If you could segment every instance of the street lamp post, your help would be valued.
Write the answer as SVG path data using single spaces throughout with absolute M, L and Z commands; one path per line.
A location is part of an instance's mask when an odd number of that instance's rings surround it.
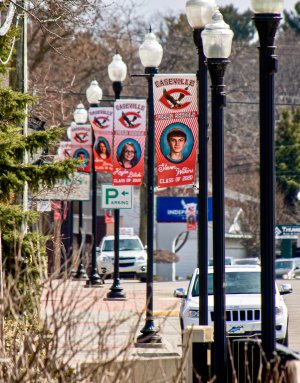
M 92 226 L 92 234 L 93 238 L 92 247 L 92 264 L 91 271 L 89 276 L 89 280 L 87 280 L 87 286 L 96 286 L 102 283 L 99 275 L 97 271 L 97 256 L 96 252 L 97 240 L 97 173 L 95 170 L 94 162 L 94 158 L 93 153 L 91 157 L 92 165 Z M 102 98 L 102 91 L 98 84 L 97 80 L 93 80 L 86 92 L 86 96 L 91 108 L 98 106 Z M 93 135 L 93 145 L 94 143 L 94 133 Z
M 84 267 L 83 262 L 84 250 L 82 246 L 82 242 L 83 238 L 82 239 L 83 223 L 83 210 L 82 201 L 79 201 L 79 210 L 78 214 L 79 218 L 78 223 L 78 247 L 80 252 L 79 253 L 79 262 L 77 270 L 74 276 L 72 277 L 75 279 L 87 279 L 87 274 Z M 82 104 L 79 104 L 74 112 L 73 116 L 75 121 L 76 125 L 85 124 L 87 121 L 87 114 L 86 110 Z M 71 201 L 72 211 L 73 209 L 73 201 Z
M 79 216 L 78 223 L 78 238 L 79 258 L 79 262 L 77 270 L 74 276 L 72 277 L 75 279 L 86 279 L 89 277 L 88 276 L 84 267 L 83 261 L 84 253 L 85 247 L 84 249 L 83 238 L 84 225 L 83 222 L 83 202 L 79 200 L 79 205 L 78 218 Z
M 120 209 L 114 209 L 114 280 L 109 292 L 107 294 L 107 298 L 112 299 L 125 298 L 126 294 L 120 284 L 119 271 L 119 243 L 120 221 Z M 115 96 L 115 99 L 120 99 L 121 92 L 123 87 L 122 84 L 126 77 L 127 71 L 127 67 L 122 58 L 119 54 L 115 54 L 112 61 L 109 65 L 108 68 L 109 79 L 113 82 L 113 88 Z
M 214 0 L 187 0 L 186 5 L 186 12 L 188 21 L 193 30 L 193 39 L 198 52 L 198 68 L 197 72 L 198 90 L 198 134 L 199 138 L 198 155 L 198 174 L 199 178 L 198 207 L 198 240 L 197 263 L 199 270 L 199 325 L 208 325 L 208 279 L 207 275 L 208 261 L 208 109 L 207 107 L 208 103 L 207 68 L 205 64 L 205 59 L 201 34 L 206 24 L 210 22 L 213 14 L 216 9 L 216 4 Z M 197 343 L 193 345 L 193 352 L 197 357 L 197 361 L 193 367 L 194 371 L 205 381 L 209 380 L 207 365 L 207 343 Z
M 152 344 L 163 343 L 157 329 L 154 324 L 153 309 L 153 274 L 154 252 L 154 177 L 155 155 L 155 135 L 154 112 L 153 77 L 158 71 L 158 67 L 162 61 L 163 49 L 156 39 L 156 37 L 151 31 L 145 36 L 145 40 L 139 49 L 139 53 L 142 64 L 145 68 L 145 74 L 148 84 L 148 96 L 147 100 L 148 108 L 148 118 L 147 141 L 148 145 L 147 158 L 147 241 L 147 272 L 146 295 L 147 304 L 146 313 L 146 322 L 137 339 L 137 343 L 143 343 Z
M 224 206 L 224 140 L 223 117 L 223 108 L 226 104 L 223 79 L 230 54 L 233 34 L 230 28 L 223 20 L 222 14 L 217 9 L 212 18 L 212 23 L 207 25 L 202 33 L 204 53 L 206 57 L 206 63 L 211 79 L 212 128 L 212 176 L 213 198 L 214 203 L 213 212 L 213 254 L 214 276 L 213 286 L 214 290 L 214 362 L 213 360 L 214 373 L 217 382 L 221 383 L 226 375 L 227 357 L 226 324 L 225 311 L 226 311 L 225 300 L 225 229 Z
M 258 32 L 260 45 L 259 50 L 259 58 L 260 120 L 260 237 L 261 273 L 261 300 L 262 322 L 262 347 L 266 355 L 268 361 L 272 358 L 275 350 L 276 341 L 275 330 L 275 239 L 274 235 L 275 231 L 275 170 L 274 137 L 275 118 L 274 107 L 274 75 L 277 70 L 277 58 L 274 53 L 275 49 L 274 43 L 275 35 L 281 19 L 281 13 L 283 9 L 283 1 L 277 0 L 270 1 L 262 0 L 251 0 L 252 9 L 255 13 L 253 19 Z
M 208 117 L 207 106 L 208 102 L 207 91 L 207 68 L 205 64 L 205 57 L 204 55 L 201 34 L 206 24 L 210 22 L 213 14 L 216 8 L 216 4 L 214 0 L 187 0 L 186 7 L 187 18 L 190 25 L 193 29 L 193 38 L 198 51 L 198 69 L 197 73 L 198 89 L 198 122 L 199 138 L 198 161 L 199 184 L 198 203 L 198 254 L 199 282 L 199 325 L 208 325 L 208 303 L 207 280 L 208 252 L 208 207 L 207 203 L 208 193 L 208 164 L 207 166 L 208 157 L 207 153 L 208 131 Z

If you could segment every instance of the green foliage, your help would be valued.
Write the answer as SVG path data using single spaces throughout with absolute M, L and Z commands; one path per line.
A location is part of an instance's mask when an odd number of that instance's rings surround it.
M 276 145 L 276 166 L 277 184 L 280 190 L 284 195 L 285 204 L 289 206 L 295 206 L 297 202 L 297 194 L 300 189 L 300 108 L 299 108 L 293 113 L 288 110 L 283 110 L 276 132 L 276 137 L 275 141 Z
M 254 36 L 256 30 L 252 20 L 253 13 L 249 10 L 248 10 L 243 13 L 238 13 L 238 9 L 231 4 L 224 7 L 220 7 L 220 11 L 222 14 L 225 22 L 229 24 L 231 29 L 234 33 L 234 41 L 250 41 Z
M 34 132 L 27 136 L 23 135 L 23 127 L 25 118 L 26 108 L 34 102 L 35 98 L 2 86 L 0 81 L 0 222 L 2 245 L 2 253 L 6 278 L 12 287 L 11 295 L 19 312 L 33 312 L 35 303 L 32 298 L 33 290 L 38 294 L 39 290 L 39 281 L 40 266 L 45 264 L 45 245 L 47 238 L 35 232 L 24 232 L 21 228 L 25 225 L 29 227 L 35 223 L 39 217 L 39 213 L 32 211 L 24 212 L 21 206 L 17 204 L 19 194 L 27 183 L 31 191 L 35 191 L 40 187 L 53 185 L 57 179 L 66 178 L 76 170 L 76 161 L 70 160 L 38 165 L 24 162 L 26 152 L 32 155 L 41 151 L 49 149 L 60 140 L 64 130 L 53 127 L 44 131 Z M 18 35 L 17 28 L 11 28 L 8 34 L 0 38 L 0 56 L 3 60 L 8 56 L 11 46 L 13 37 Z M 0 74 L 8 74 L 9 67 L 0 65 Z
M 284 22 L 283 27 L 286 31 L 286 29 L 290 29 L 294 30 L 297 34 L 300 34 L 300 1 L 299 1 L 295 4 L 294 11 L 289 12 L 285 10 L 284 13 Z

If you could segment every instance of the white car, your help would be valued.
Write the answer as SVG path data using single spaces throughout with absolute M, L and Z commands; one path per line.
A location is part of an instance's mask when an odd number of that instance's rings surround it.
M 261 270 L 260 266 L 254 266 L 250 265 L 244 266 L 237 266 L 234 265 L 225 267 L 226 293 L 226 324 L 228 336 L 259 336 L 261 333 L 261 309 L 260 278 Z M 199 287 L 198 268 L 194 272 L 188 288 L 187 295 L 182 288 L 175 290 L 174 295 L 182 298 L 180 313 L 180 322 L 182 330 L 191 325 L 199 325 Z M 280 293 L 276 284 L 276 339 L 284 345 L 288 346 L 288 311 L 283 298 L 281 294 L 285 294 L 292 291 L 291 285 L 286 284 L 281 286 L 281 293 Z M 213 268 L 209 266 L 208 271 L 208 324 L 213 325 L 214 316 L 213 305 Z
M 119 235 L 119 268 L 120 276 L 135 277 L 142 281 L 146 281 L 147 267 L 147 253 L 139 237 L 135 235 Z M 100 275 L 113 275 L 114 269 L 114 236 L 105 236 L 102 240 L 100 246 L 96 248 L 97 254 L 97 270 Z

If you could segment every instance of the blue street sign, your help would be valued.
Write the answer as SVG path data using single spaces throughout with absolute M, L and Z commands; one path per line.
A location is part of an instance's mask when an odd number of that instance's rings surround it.
M 156 214 L 157 222 L 186 222 L 186 212 L 185 205 L 191 203 L 197 203 L 197 197 L 188 197 L 182 196 L 184 197 L 157 197 L 157 201 Z M 208 221 L 212 221 L 212 197 L 208 197 Z M 197 212 L 197 222 L 198 220 L 198 210 Z

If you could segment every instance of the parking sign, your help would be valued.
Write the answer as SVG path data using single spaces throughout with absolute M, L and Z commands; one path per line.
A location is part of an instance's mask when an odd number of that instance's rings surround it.
M 114 186 L 111 184 L 101 184 L 101 207 L 104 209 L 132 209 L 132 186 Z

